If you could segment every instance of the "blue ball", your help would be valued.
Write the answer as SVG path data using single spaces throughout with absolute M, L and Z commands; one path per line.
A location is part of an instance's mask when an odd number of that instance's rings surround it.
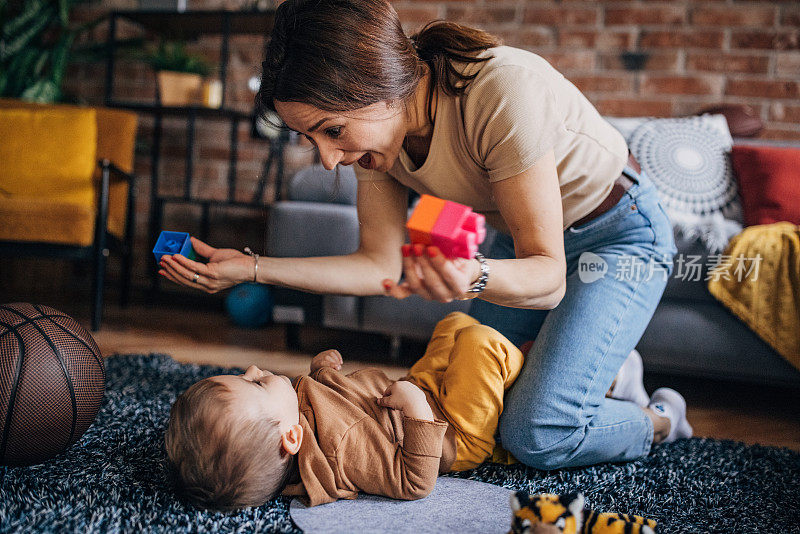
M 268 285 L 253 283 L 244 283 L 236 286 L 231 290 L 225 300 L 225 307 L 228 315 L 235 324 L 242 327 L 253 328 L 263 326 L 272 320 L 273 299 Z

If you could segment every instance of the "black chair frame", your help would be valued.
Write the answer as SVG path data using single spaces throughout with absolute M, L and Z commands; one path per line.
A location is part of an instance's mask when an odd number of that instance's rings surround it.
M 121 259 L 120 302 L 121 306 L 127 306 L 130 290 L 130 278 L 132 261 L 134 226 L 135 192 L 135 176 L 122 170 L 109 160 L 105 159 L 98 162 L 101 169 L 93 244 L 89 246 L 77 246 L 36 242 L 22 242 L 8 241 L 0 242 L 0 256 L 29 256 L 46 257 L 88 262 L 92 262 L 93 268 L 91 329 L 96 332 L 100 327 L 102 320 L 105 279 L 107 258 L 111 249 L 120 254 Z M 107 231 L 110 184 L 112 180 L 122 180 L 128 183 L 127 212 L 123 239 L 119 239 Z

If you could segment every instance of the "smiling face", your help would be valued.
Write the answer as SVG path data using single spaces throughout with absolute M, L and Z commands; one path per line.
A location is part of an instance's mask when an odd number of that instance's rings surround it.
M 321 162 L 326 169 L 331 170 L 337 165 L 350 165 L 357 163 L 364 168 L 386 172 L 393 166 L 408 130 L 407 116 L 402 107 L 394 107 L 385 102 L 380 102 L 355 110 L 343 113 L 328 112 L 302 102 L 285 102 L 275 101 L 276 111 L 289 128 L 296 131 L 311 141 L 319 151 Z
M 242 416 L 247 420 L 255 419 L 267 415 L 279 421 L 281 432 L 284 432 L 299 422 L 298 398 L 290 380 L 286 377 L 262 370 L 253 365 L 248 368 L 244 374 L 238 375 L 219 375 L 209 379 L 223 384 L 229 389 L 232 398 L 230 409 Z

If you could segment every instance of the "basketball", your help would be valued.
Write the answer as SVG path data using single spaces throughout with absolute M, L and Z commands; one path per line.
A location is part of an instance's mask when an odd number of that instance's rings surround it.
M 91 335 L 71 317 L 48 306 L 25 303 L 0 304 L 0 465 L 29 465 L 46 461 L 73 445 L 93 422 L 103 399 L 105 387 L 105 371 L 101 353 Z

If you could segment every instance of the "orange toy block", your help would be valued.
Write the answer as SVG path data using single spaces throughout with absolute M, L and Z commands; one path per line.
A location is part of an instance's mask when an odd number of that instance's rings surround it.
M 438 218 L 445 206 L 446 201 L 432 196 L 423 194 L 414 210 L 408 220 L 406 225 L 411 242 L 429 245 L 433 244 L 431 238 L 431 234 Z
M 443 255 L 449 258 L 473 258 L 478 250 L 478 245 L 484 240 L 486 233 L 484 216 L 473 212 L 470 207 L 451 201 L 447 201 L 428 195 L 422 196 L 407 224 L 408 231 L 411 242 L 427 245 L 433 245 L 439 248 Z

